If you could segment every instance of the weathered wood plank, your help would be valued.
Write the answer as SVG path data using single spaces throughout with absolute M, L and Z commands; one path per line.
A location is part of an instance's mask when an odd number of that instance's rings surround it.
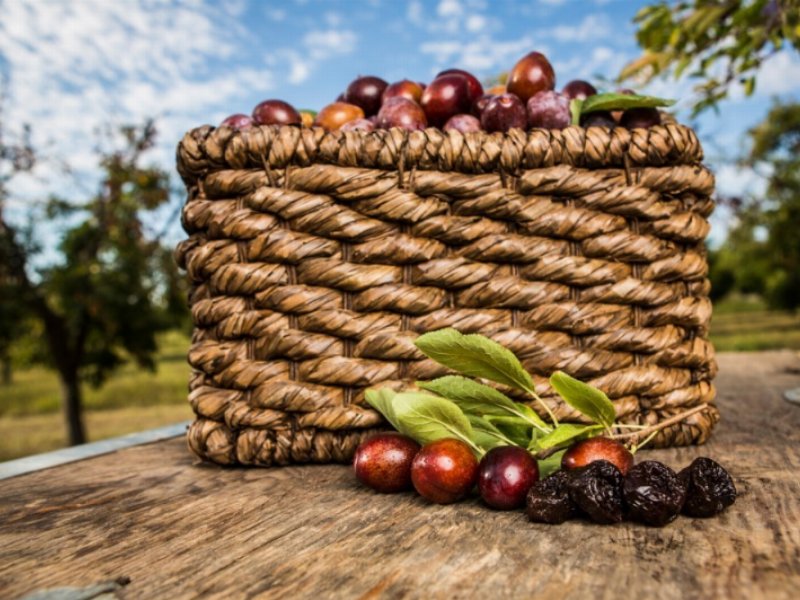
M 181 440 L 162 441 L 0 482 L 0 597 L 17 597 L 43 587 L 82 586 L 123 576 L 132 579 L 121 595 L 128 597 L 378 597 L 644 598 L 795 598 L 800 581 L 800 408 L 781 399 L 782 390 L 800 385 L 800 359 L 792 353 L 721 355 L 719 385 L 723 420 L 707 446 L 646 453 L 679 468 L 698 455 L 712 455 L 732 471 L 741 495 L 734 507 L 718 518 L 703 521 L 682 518 L 662 530 L 626 523 L 608 528 L 578 521 L 559 526 L 531 525 L 522 514 L 493 512 L 472 501 L 449 507 L 431 506 L 413 495 L 379 496 L 357 487 L 347 467 L 317 466 L 266 470 L 226 469 L 196 463 Z

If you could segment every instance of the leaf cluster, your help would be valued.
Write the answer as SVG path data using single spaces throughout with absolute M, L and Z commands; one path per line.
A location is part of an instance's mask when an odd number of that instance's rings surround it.
M 619 81 L 635 78 L 644 83 L 662 75 L 673 76 L 676 80 L 685 75 L 700 80 L 695 89 L 699 97 L 693 108 L 695 115 L 715 105 L 727 96 L 730 88 L 735 83 L 741 83 L 746 95 L 751 95 L 756 88 L 758 71 L 765 60 L 787 46 L 800 50 L 800 8 L 796 0 L 693 0 L 674 3 L 658 2 L 640 10 L 633 21 L 638 25 L 637 40 L 644 52 L 641 56 L 624 67 L 619 77 Z
M 603 392 L 560 371 L 551 374 L 550 384 L 563 401 L 589 419 L 592 424 L 559 423 L 551 409 L 536 392 L 533 379 L 513 353 L 487 337 L 475 334 L 464 334 L 450 328 L 423 334 L 414 343 L 427 356 L 459 374 L 416 383 L 422 392 L 396 392 L 386 389 L 369 389 L 366 395 L 367 402 L 385 417 L 394 428 L 423 444 L 443 438 L 456 438 L 469 445 L 478 456 L 497 446 L 520 446 L 543 458 L 542 467 L 549 471 L 557 467 L 556 459 L 550 458 L 577 440 L 596 435 L 615 426 L 616 412 L 613 404 Z M 516 401 L 490 383 L 510 387 L 528 395 L 549 418 L 545 420 L 527 404 Z

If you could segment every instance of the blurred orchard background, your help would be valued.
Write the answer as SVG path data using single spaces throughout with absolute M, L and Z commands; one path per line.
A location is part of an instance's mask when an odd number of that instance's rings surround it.
M 190 331 L 183 278 L 172 262 L 171 250 L 182 237 L 180 209 L 183 198 L 174 167 L 174 148 L 185 130 L 249 109 L 265 98 L 281 98 L 300 108 L 318 109 L 331 101 L 359 74 L 425 81 L 447 66 L 468 69 L 488 83 L 497 81 L 521 56 L 534 49 L 544 52 L 556 68 L 558 88 L 571 79 L 584 78 L 609 91 L 623 86 L 677 100 L 678 119 L 695 127 L 717 176 L 718 200 L 709 247 L 715 309 L 711 335 L 719 351 L 800 349 L 800 29 L 798 0 L 690 0 L 683 2 L 592 0 L 233 0 L 223 3 L 200 0 L 0 0 L 0 281 L 0 460 L 189 419 L 186 353 Z

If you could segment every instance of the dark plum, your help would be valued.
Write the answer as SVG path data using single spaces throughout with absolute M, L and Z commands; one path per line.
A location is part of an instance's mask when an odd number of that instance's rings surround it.
M 356 105 L 343 102 L 335 102 L 323 108 L 316 116 L 314 123 L 315 126 L 319 126 L 329 131 L 334 131 L 339 129 L 346 123 L 359 119 L 363 119 L 365 115 L 362 109 Z
M 472 114 L 480 119 L 483 111 L 486 107 L 491 99 L 495 97 L 493 94 L 484 94 L 474 101 L 472 105 Z
M 596 88 L 591 84 L 583 80 L 573 80 L 566 84 L 562 90 L 562 93 L 570 99 L 584 99 L 590 96 L 595 95 L 598 93 Z
M 476 132 L 481 131 L 481 124 L 479 119 L 472 115 L 466 114 L 459 114 L 450 118 L 444 126 L 444 131 L 456 130 L 463 133 Z
M 528 125 L 532 128 L 562 129 L 570 125 L 571 120 L 571 116 L 569 104 L 569 98 L 563 94 L 549 90 L 537 93 L 528 100 L 527 105 Z
M 475 485 L 478 473 L 478 461 L 465 443 L 455 439 L 441 439 L 423 446 L 412 462 L 411 475 L 413 486 L 421 496 L 431 502 L 442 504 L 449 504 L 463 499 Z
M 570 497 L 580 510 L 597 523 L 606 524 L 620 523 L 623 518 L 623 507 L 622 488 L 623 476 L 615 465 L 605 460 L 599 460 L 572 472 L 568 482 L 568 488 Z
M 244 130 L 252 127 L 255 123 L 251 117 L 243 114 L 234 114 L 229 116 L 220 123 L 220 126 L 225 126 L 237 130 Z
M 580 122 L 581 126 L 586 128 L 591 127 L 598 127 L 613 128 L 618 124 L 609 111 L 594 111 L 586 114 L 582 116 Z
M 426 115 L 428 123 L 437 127 L 441 127 L 454 115 L 468 112 L 471 105 L 467 81 L 463 76 L 456 74 L 448 74 L 437 78 L 428 85 L 422 94 L 421 105 Z
M 679 473 L 679 477 L 686 486 L 686 499 L 682 509 L 683 513 L 689 516 L 703 518 L 714 516 L 735 502 L 737 491 L 732 479 L 726 470 L 714 460 L 706 457 L 699 457 Z
M 261 102 L 253 109 L 252 118 L 257 124 L 264 125 L 300 125 L 302 121 L 299 113 L 289 104 L 280 100 L 272 99 Z
M 380 78 L 372 76 L 363 76 L 356 79 L 350 83 L 344 95 L 345 101 L 360 107 L 366 116 L 370 116 L 376 114 L 380 108 L 383 94 L 388 86 L 387 82 Z
M 565 452 L 562 458 L 562 468 L 566 470 L 572 470 L 584 467 L 596 461 L 604 460 L 611 463 L 625 476 L 634 462 L 633 454 L 618 441 L 603 437 L 594 437 L 576 442 Z
M 484 456 L 480 463 L 478 478 L 478 488 L 482 499 L 489 506 L 496 509 L 505 510 L 515 509 L 523 506 L 529 490 L 539 477 L 538 463 L 529 452 L 522 448 L 514 446 L 505 446 L 492 449 Z
M 529 491 L 526 501 L 526 513 L 531 521 L 552 524 L 560 524 L 578 515 L 578 509 L 569 496 L 568 487 L 569 473 L 565 471 L 558 471 L 548 477 L 533 484 Z
M 628 129 L 647 128 L 661 124 L 661 117 L 659 111 L 654 108 L 632 108 L 624 111 L 620 120 L 620 125 Z
M 384 129 L 388 129 L 395 127 L 412 131 L 424 129 L 427 125 L 426 115 L 422 108 L 416 103 L 403 97 L 396 97 L 387 100 L 381 108 L 377 116 L 376 127 Z
M 484 130 L 491 132 L 505 132 L 512 128 L 516 128 L 527 129 L 527 116 L 525 107 L 521 100 L 513 94 L 502 94 L 491 99 L 486 106 L 481 115 L 481 124 Z
M 615 93 L 625 95 L 636 95 L 635 91 L 629 88 L 620 88 L 616 90 L 615 89 Z M 618 124 L 622 116 L 623 112 L 622 110 L 617 110 L 615 111 L 611 111 L 611 115 Z
M 674 520 L 680 512 L 686 496 L 686 487 L 675 472 L 664 464 L 657 461 L 644 461 L 633 466 L 624 478 L 623 487 L 623 497 L 627 510 L 627 515 L 630 519 L 654 526 L 663 526 Z
M 340 131 L 373 131 L 375 128 L 375 123 L 366 118 L 352 120 L 344 124 L 340 127 Z
M 460 75 L 466 79 L 469 92 L 470 102 L 474 102 L 481 96 L 484 94 L 483 86 L 473 74 L 463 70 L 454 68 L 445 70 L 436 75 L 436 78 L 446 75 L 455 74 Z
M 524 102 L 540 91 L 553 90 L 555 86 L 555 73 L 550 63 L 544 54 L 535 51 L 528 54 L 518 61 L 510 72 L 506 86 L 508 92 L 516 95 Z
M 419 444 L 409 437 L 396 433 L 383 433 L 371 437 L 360 444 L 356 451 L 353 464 L 356 477 L 361 483 L 380 493 L 394 493 L 411 489 L 411 466 L 414 458 L 420 449 Z
M 382 102 L 384 103 L 391 98 L 400 97 L 405 98 L 414 102 L 419 103 L 422 97 L 423 89 L 420 84 L 406 79 L 401 81 L 390 84 L 385 90 L 382 97 Z

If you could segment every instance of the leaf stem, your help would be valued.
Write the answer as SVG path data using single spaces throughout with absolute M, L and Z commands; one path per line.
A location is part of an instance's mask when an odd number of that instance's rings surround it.
M 659 432 L 666 427 L 673 425 L 682 421 L 687 418 L 708 408 L 708 404 L 704 403 L 693 408 L 678 414 L 652 426 L 648 426 L 640 430 L 622 434 L 616 434 L 611 436 L 612 439 L 620 440 L 627 439 L 635 439 L 655 433 Z
M 555 428 L 559 426 L 559 422 L 552 410 L 550 408 L 536 392 L 533 388 L 526 388 L 526 391 L 531 394 L 536 401 L 542 406 L 547 413 L 552 422 Z

